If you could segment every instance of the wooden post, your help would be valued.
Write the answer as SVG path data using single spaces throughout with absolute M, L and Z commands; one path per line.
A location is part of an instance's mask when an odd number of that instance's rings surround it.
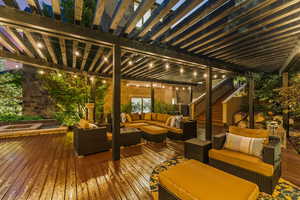
M 121 81 L 121 49 L 119 45 L 114 45 L 113 48 L 113 92 L 112 113 L 112 157 L 113 161 L 120 160 L 120 145 L 119 141 L 120 135 L 120 101 L 121 89 L 120 85 Z
M 155 103 L 154 90 L 153 83 L 151 83 L 151 112 L 154 112 Z
M 193 88 L 194 87 L 190 86 L 190 103 L 194 102 L 193 101 Z
M 289 112 L 287 113 L 283 113 L 283 127 L 286 131 L 286 134 L 288 138 L 290 137 L 289 132 Z M 282 75 L 282 86 L 285 87 L 289 87 L 289 76 L 288 72 L 284 72 Z M 289 109 L 287 108 L 282 108 L 285 109 Z
M 254 92 L 255 88 L 253 75 L 252 73 L 249 73 L 248 78 L 248 85 L 249 89 L 248 90 L 248 96 L 249 112 L 249 128 L 253 129 L 255 127 L 254 114 Z
M 206 140 L 211 141 L 212 137 L 212 71 L 211 67 L 208 67 L 206 70 L 206 106 L 206 113 L 205 132 Z

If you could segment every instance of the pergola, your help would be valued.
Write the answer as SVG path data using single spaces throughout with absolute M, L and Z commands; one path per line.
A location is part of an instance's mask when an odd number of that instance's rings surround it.
M 249 74 L 249 92 L 250 127 L 254 126 L 253 95 L 254 84 L 251 73 L 260 71 L 271 72 L 278 71 L 282 72 L 298 61 L 300 20 L 300 0 L 240 0 L 214 0 L 165 0 L 159 4 L 152 0 L 137 1 L 138 7 L 133 9 L 134 0 L 124 0 L 116 1 L 116 5 L 111 5 L 112 1 L 98 0 L 94 12 L 93 17 L 86 27 L 82 22 L 84 14 L 84 0 L 74 0 L 73 11 L 74 16 L 72 23 L 63 21 L 63 8 L 59 0 L 52 0 L 53 16 L 44 16 L 38 0 L 26 0 L 30 8 L 27 12 L 20 10 L 20 6 L 16 0 L 4 0 L 5 6 L 0 6 L 0 24 L 2 28 L 0 35 L 0 44 L 4 47 L 0 52 L 0 57 L 42 68 L 54 70 L 64 70 L 76 73 L 85 73 L 113 79 L 113 159 L 117 161 L 120 157 L 120 149 L 118 141 L 120 133 L 120 79 L 124 79 L 179 84 L 195 85 L 204 78 L 191 78 L 195 72 L 206 73 L 206 134 L 209 139 L 212 131 L 211 124 L 211 101 L 212 73 L 224 74 L 230 71 Z M 152 14 L 141 27 L 137 27 L 139 20 L 152 8 Z M 181 76 L 182 70 L 186 71 L 185 76 Z M 46 48 L 39 48 L 42 44 Z

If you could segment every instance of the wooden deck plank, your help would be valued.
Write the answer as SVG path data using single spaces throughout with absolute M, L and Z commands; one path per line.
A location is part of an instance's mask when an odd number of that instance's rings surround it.
M 21 200 L 54 199 L 87 199 L 91 200 L 96 199 L 114 200 L 141 199 L 152 199 L 149 186 L 149 179 L 153 168 L 163 161 L 183 154 L 183 142 L 168 141 L 165 146 L 154 144 L 146 143 L 121 149 L 121 160 L 115 162 L 111 161 L 111 151 L 105 152 L 83 157 L 77 157 L 74 153 L 72 138 L 72 133 L 66 134 L 34 136 L 8 139 L 0 139 L 0 155 L 5 156 L 4 160 L 1 159 L 0 172 L 0 200 L 15 199 Z M 283 153 L 283 178 L 300 186 L 299 180 L 300 174 L 300 156 L 288 150 Z

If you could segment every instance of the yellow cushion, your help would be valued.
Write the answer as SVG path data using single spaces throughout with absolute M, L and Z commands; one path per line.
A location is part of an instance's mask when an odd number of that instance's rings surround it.
M 130 114 L 126 114 L 126 118 L 128 122 L 132 122 L 132 119 Z
M 144 116 L 144 120 L 151 120 L 151 118 L 152 114 L 150 113 L 146 113 Z
M 247 137 L 260 138 L 268 138 L 269 134 L 270 133 L 266 130 L 262 129 L 255 129 L 241 128 L 234 126 L 230 126 L 229 128 L 229 132 L 233 134 L 234 134 Z
M 136 113 L 134 113 L 130 115 L 132 119 L 132 121 L 140 120 L 140 115 Z
M 153 120 L 157 120 L 157 113 L 151 113 L 151 119 Z
M 259 194 L 259 187 L 255 184 L 212 167 L 210 166 L 194 160 L 188 160 L 176 165 L 171 167 L 167 170 L 160 173 L 159 176 L 159 182 L 161 185 L 180 199 L 189 200 L 256 200 Z
M 79 126 L 80 128 L 84 129 L 88 129 L 90 126 L 88 121 L 84 119 L 80 119 Z
M 127 123 L 123 125 L 126 127 L 138 128 L 142 126 L 146 126 L 150 124 L 139 122 L 137 123 Z
M 164 121 L 165 117 L 165 114 L 162 114 L 158 113 L 157 116 L 157 121 Z
M 168 132 L 168 130 L 164 128 L 156 126 L 150 125 L 146 126 L 144 126 L 140 127 L 141 130 L 149 134 L 153 134 L 154 135 L 159 134 L 163 134 Z
M 217 160 L 245 169 L 267 176 L 272 176 L 274 172 L 274 168 L 273 165 L 268 164 L 262 161 L 260 158 L 242 153 L 234 151 L 224 149 L 222 150 L 211 149 L 209 152 L 209 157 L 213 159 Z

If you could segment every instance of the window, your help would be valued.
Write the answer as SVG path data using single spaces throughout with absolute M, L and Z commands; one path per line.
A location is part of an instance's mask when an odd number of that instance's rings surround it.
M 132 98 L 131 99 L 132 113 L 147 113 L 151 112 L 151 98 L 138 97 L 134 97 Z

